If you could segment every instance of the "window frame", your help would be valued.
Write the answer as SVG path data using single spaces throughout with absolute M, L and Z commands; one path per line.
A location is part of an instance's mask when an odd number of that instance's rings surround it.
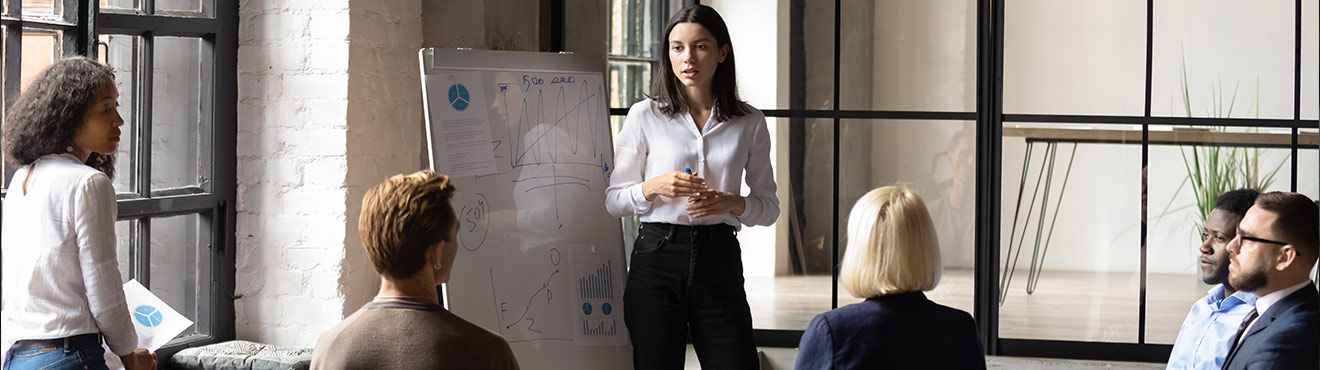
M 999 284 L 1004 123 L 1070 123 L 1103 125 L 1116 124 L 1139 125 L 1143 128 L 1142 165 L 1149 165 L 1150 126 L 1205 126 L 1287 128 L 1292 130 L 1290 190 L 1296 191 L 1298 169 L 1299 129 L 1320 129 L 1320 120 L 1301 118 L 1302 1 L 1296 0 L 1294 54 L 1294 113 L 1292 119 L 1243 119 L 1162 117 L 1151 115 L 1152 48 L 1154 29 L 1154 0 L 1147 0 L 1145 87 L 1145 113 L 1141 116 L 1034 114 L 1004 114 L 1003 105 L 1004 22 L 1005 0 L 976 0 L 976 50 L 975 105 L 972 111 L 960 112 L 853 110 L 840 109 L 840 45 L 842 0 L 834 0 L 833 109 L 805 109 L 802 88 L 805 84 L 802 49 L 803 0 L 794 0 L 789 5 L 790 24 L 779 25 L 790 29 L 790 109 L 762 109 L 766 117 L 789 118 L 790 153 L 801 153 L 803 129 L 808 118 L 833 120 L 834 132 L 838 134 L 842 119 L 894 119 L 936 121 L 963 120 L 976 121 L 976 193 L 973 304 L 979 337 L 988 355 L 1062 358 L 1120 361 L 1165 362 L 1173 345 L 1146 343 L 1147 254 L 1145 221 L 1141 225 L 1141 284 L 1139 300 L 1138 339 L 1136 343 L 1120 343 L 1002 338 L 999 333 Z M 799 342 L 804 330 L 781 330 L 753 329 L 757 346 L 795 348 Z M 839 166 L 833 166 L 833 235 L 839 235 Z M 838 284 L 839 238 L 834 238 L 831 247 L 834 253 L 833 290 L 833 307 L 839 307 Z M 629 107 L 610 106 L 611 118 L 626 116 Z M 839 136 L 833 138 L 833 163 L 839 163 Z M 793 165 L 802 160 L 790 157 L 789 171 L 802 171 Z M 682 5 L 702 2 L 685 0 Z
M 98 41 L 101 35 L 125 35 L 139 37 L 134 57 L 133 108 L 132 145 L 134 189 L 118 189 L 118 221 L 130 221 L 130 244 L 119 248 L 129 248 L 129 276 L 150 288 L 151 224 L 153 219 L 194 214 L 198 216 L 197 249 L 197 263 L 196 330 L 206 334 L 181 335 L 159 350 L 158 354 L 166 357 L 184 348 L 231 340 L 236 336 L 233 299 L 235 267 L 234 229 L 236 190 L 236 178 L 238 3 L 231 1 L 203 0 L 201 13 L 155 12 L 155 0 L 137 0 L 138 9 L 102 9 L 97 0 L 55 0 L 62 8 L 64 20 L 22 19 L 22 0 L 10 0 L 2 21 L 5 27 L 4 90 L 6 98 L 16 96 L 19 91 L 22 68 L 22 34 L 25 28 L 63 31 L 62 56 L 85 56 L 97 59 L 101 50 Z M 151 189 L 151 110 L 153 63 L 153 41 L 155 37 L 186 37 L 199 39 L 200 101 L 198 139 L 199 151 L 210 147 L 210 155 L 201 157 L 212 172 L 202 184 L 168 189 Z

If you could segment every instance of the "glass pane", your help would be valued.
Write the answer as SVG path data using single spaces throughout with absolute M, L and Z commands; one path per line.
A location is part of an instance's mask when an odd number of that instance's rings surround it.
M 206 265 L 200 256 L 202 252 L 199 240 L 199 214 L 150 219 L 150 290 L 166 303 L 192 321 L 197 322 L 199 294 L 206 291 L 207 271 L 199 268 Z M 196 333 L 196 324 L 181 335 Z
M 832 109 L 833 102 L 834 46 L 834 4 L 828 1 L 806 1 L 803 6 L 801 50 L 797 50 L 802 61 L 802 70 L 794 72 L 789 64 L 795 59 L 790 22 L 795 18 L 781 12 L 788 12 L 788 7 L 769 6 L 760 2 L 728 0 L 701 2 L 716 9 L 724 19 L 729 29 L 736 61 L 738 91 L 741 98 L 758 109 Z M 844 38 L 844 58 L 850 58 L 848 52 L 856 50 L 861 45 L 859 39 Z M 800 92 L 803 96 L 795 97 L 793 92 Z M 666 52 L 658 57 L 668 57 Z
M 1224 0 L 1201 1 L 1191 0 L 1160 0 L 1154 2 L 1154 26 L 1151 98 L 1153 115 L 1178 117 L 1293 118 L 1295 7 L 1293 2 L 1242 3 Z
M 115 69 L 115 81 L 119 94 L 119 112 L 125 123 L 121 128 L 121 141 L 115 156 L 116 175 L 113 180 L 117 193 L 137 193 L 136 159 L 134 154 L 139 143 L 136 127 L 138 126 L 138 116 L 134 102 L 136 94 L 136 57 L 140 48 L 137 36 L 115 35 L 102 35 L 98 37 L 99 43 L 99 54 L 102 61 Z
M 1152 126 L 1151 131 L 1150 162 L 1148 180 L 1148 239 L 1147 269 L 1148 273 L 1146 339 L 1148 343 L 1172 344 L 1189 309 L 1195 301 L 1205 296 L 1211 285 L 1221 283 L 1213 276 L 1205 277 L 1200 264 L 1201 231 L 1209 212 L 1220 194 L 1240 188 L 1250 188 L 1264 192 L 1289 190 L 1291 178 L 1291 130 L 1209 127 L 1164 127 Z
M 139 8 L 138 0 L 99 0 L 100 8 L 104 10 L 118 11 L 127 10 L 135 10 Z
M 624 108 L 630 107 L 634 103 L 645 98 L 649 91 L 652 74 L 651 63 L 643 62 L 610 60 L 609 65 L 609 81 L 611 94 L 610 101 L 610 106 Z
M 1304 1 L 1302 5 L 1302 46 L 1301 65 L 1301 115 L 1303 119 L 1315 120 L 1320 117 L 1320 3 L 1313 1 Z
M 123 220 L 115 222 L 115 232 L 117 245 L 116 252 L 119 271 L 122 279 L 125 283 L 135 277 L 131 274 L 133 261 L 132 256 L 133 240 L 136 240 L 134 233 L 136 226 L 137 220 Z
M 25 28 L 22 35 L 21 60 L 21 73 L 20 88 L 24 89 L 41 72 L 60 58 L 62 33 L 58 31 Z
M 23 18 L 50 19 L 63 19 L 62 15 L 63 9 L 62 4 L 63 0 L 22 0 L 22 13 Z
M 976 2 L 969 0 L 947 1 L 886 0 L 882 1 L 843 1 L 842 33 L 843 47 L 840 67 L 844 72 L 841 79 L 841 108 L 851 110 L 964 111 L 975 111 L 976 77 Z M 808 58 L 829 61 L 829 54 L 808 53 Z
M 1005 20 L 1003 101 L 1005 113 L 1119 115 L 1144 115 L 1146 1 L 1137 0 L 1090 0 L 1068 1 L 1038 0 L 1007 0 L 1005 6 Z M 1157 101 L 1166 98 L 1156 94 Z
M 200 15 L 202 12 L 202 4 L 203 0 L 155 0 L 155 11 L 159 14 L 161 13 L 187 15 Z
M 1320 141 L 1320 130 L 1313 128 L 1300 130 L 1299 142 L 1301 146 L 1298 152 L 1297 165 L 1298 171 L 1297 192 L 1301 193 L 1313 199 L 1320 200 L 1320 152 L 1315 144 Z
M 659 35 L 667 20 L 661 12 L 659 1 L 653 0 L 627 1 L 620 0 L 611 0 L 609 4 L 610 17 L 608 54 L 619 56 L 628 56 L 640 58 L 654 58 L 655 52 L 659 50 Z
M 787 118 L 770 118 L 771 136 L 778 138 L 772 145 L 772 155 L 780 197 L 781 217 L 773 227 L 746 227 L 738 236 L 742 247 L 746 292 L 755 329 L 804 330 L 813 317 L 832 308 L 831 283 L 832 250 L 829 243 L 831 231 L 833 120 L 814 119 L 801 127 L 806 132 L 793 134 Z M 776 238 L 775 228 L 787 228 L 781 234 L 787 238 Z M 797 135 L 806 140 L 793 144 L 790 135 Z M 795 221 L 798 227 L 791 226 Z
M 971 313 L 973 308 L 975 197 L 975 122 L 951 121 L 862 120 L 844 120 L 842 124 L 845 135 L 840 154 L 840 178 L 839 219 L 840 257 L 844 256 L 848 243 L 846 226 L 851 212 L 858 199 L 871 190 L 889 185 L 901 185 L 918 194 L 925 203 L 937 232 L 942 264 L 942 278 L 934 290 L 925 293 L 932 301 Z M 861 301 L 868 297 L 854 297 L 840 286 L 840 306 Z M 828 206 L 828 200 L 820 204 Z
M 204 127 L 202 112 L 207 102 L 202 99 L 201 62 L 202 40 L 195 38 L 156 37 L 155 42 L 152 99 L 151 186 L 153 196 L 162 195 L 161 190 L 188 187 L 209 186 L 210 166 L 210 148 L 199 143 L 209 142 L 209 133 Z
M 1135 343 L 1138 338 L 1140 273 L 1141 135 L 1140 126 L 1124 125 L 1009 124 L 1004 124 L 1001 208 L 1000 305 L 1000 337 L 1007 338 Z

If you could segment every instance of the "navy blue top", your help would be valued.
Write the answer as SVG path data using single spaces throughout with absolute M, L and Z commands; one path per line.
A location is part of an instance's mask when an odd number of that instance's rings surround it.
M 809 325 L 800 342 L 796 369 L 913 369 L 918 368 L 941 369 L 986 369 L 984 351 L 979 339 L 974 321 L 968 313 L 932 302 L 922 292 L 912 292 L 877 297 L 829 311 L 815 317 Z
M 1301 369 L 1308 370 L 1320 368 L 1320 296 L 1314 283 L 1310 283 L 1269 307 L 1267 311 L 1261 314 L 1238 346 L 1237 350 L 1229 353 L 1224 365 L 1224 369 L 1234 370 L 1241 369 Z M 1232 343 L 1225 343 L 1226 347 Z

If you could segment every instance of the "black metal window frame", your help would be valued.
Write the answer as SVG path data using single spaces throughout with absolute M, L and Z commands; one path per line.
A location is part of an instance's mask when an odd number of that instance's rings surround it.
M 1145 339 L 1146 299 L 1146 223 L 1141 224 L 1141 279 L 1138 343 L 1119 343 L 1001 338 L 999 332 L 1000 215 L 1002 190 L 1003 123 L 1019 122 L 1141 125 L 1143 130 L 1142 149 L 1142 167 L 1149 162 L 1149 127 L 1194 125 L 1236 127 L 1287 128 L 1292 129 L 1291 168 L 1293 174 L 1298 173 L 1298 129 L 1320 128 L 1320 121 L 1301 119 L 1301 73 L 1302 1 L 1296 0 L 1294 67 L 1294 113 L 1291 119 L 1188 118 L 1151 116 L 1152 43 L 1154 31 L 1153 0 L 1147 0 L 1145 87 L 1145 113 L 1141 116 L 1024 114 L 1005 114 L 1003 108 L 1004 14 L 1006 0 L 978 0 L 976 18 L 976 103 L 974 112 L 851 110 L 839 109 L 840 71 L 841 0 L 834 0 L 833 110 L 805 109 L 805 87 L 803 44 L 803 4 L 803 0 L 790 4 L 790 109 L 762 110 L 766 117 L 789 118 L 790 146 L 800 148 L 806 118 L 832 119 L 835 134 L 843 119 L 891 119 L 941 121 L 976 121 L 976 208 L 973 313 L 978 325 L 978 333 L 988 355 L 1150 362 L 1166 362 L 1173 345 L 1147 343 Z M 755 329 L 754 335 L 758 346 L 796 348 L 804 331 Z M 839 166 L 833 166 L 833 233 L 839 234 Z M 838 238 L 833 238 L 832 307 L 838 307 Z M 833 163 L 838 163 L 840 142 L 837 133 L 833 138 Z M 627 116 L 627 107 L 610 107 L 610 116 Z M 1294 174 L 1290 189 L 1296 192 L 1297 182 Z M 684 4 L 701 2 L 689 0 Z
M 6 29 L 4 63 L 6 105 L 20 90 L 23 31 L 59 31 L 63 34 L 61 56 L 85 56 L 96 58 L 101 50 L 96 40 L 105 35 L 137 36 L 133 81 L 124 82 L 132 85 L 133 117 L 124 117 L 132 122 L 133 158 L 134 189 L 118 189 L 118 221 L 132 221 L 129 275 L 150 288 L 150 231 L 152 218 L 197 214 L 199 223 L 197 263 L 210 269 L 199 284 L 196 325 L 206 333 L 181 336 L 157 352 L 165 357 L 184 348 L 229 340 L 235 337 L 233 293 L 235 272 L 234 228 L 236 189 L 236 174 L 238 5 L 235 1 L 203 0 L 201 13 L 155 12 L 155 0 L 137 0 L 135 9 L 101 9 L 97 0 L 55 0 L 63 20 L 23 18 L 21 0 L 11 0 L 2 21 Z M 210 148 L 210 184 L 151 190 L 151 118 L 153 55 L 153 37 L 197 37 L 203 44 L 199 56 L 201 76 L 200 145 Z
M 994 281 L 999 272 L 1002 159 L 1002 129 L 1005 122 L 1032 123 L 1069 123 L 1099 125 L 1140 125 L 1142 129 L 1141 167 L 1149 166 L 1150 130 L 1151 126 L 1208 126 L 1262 128 L 1285 128 L 1291 130 L 1290 160 L 1291 176 L 1290 191 L 1297 191 L 1299 129 L 1320 128 L 1320 120 L 1303 120 L 1301 113 L 1302 0 L 1295 1 L 1294 20 L 1294 93 L 1292 119 L 1189 118 L 1152 116 L 1151 110 L 1154 21 L 1154 0 L 1146 0 L 1144 115 L 1136 116 L 1026 114 L 1005 114 L 1003 108 L 1003 90 L 1004 20 L 1005 0 L 980 0 L 978 8 L 978 74 L 977 241 L 975 311 L 982 340 L 989 354 L 995 355 L 1151 362 L 1166 362 L 1173 345 L 1146 343 L 1147 294 L 1147 215 L 1146 182 L 1142 183 L 1140 238 L 1140 282 L 1138 301 L 1138 335 L 1136 343 L 1120 343 L 1002 338 L 998 335 L 999 306 L 994 299 L 1000 292 Z

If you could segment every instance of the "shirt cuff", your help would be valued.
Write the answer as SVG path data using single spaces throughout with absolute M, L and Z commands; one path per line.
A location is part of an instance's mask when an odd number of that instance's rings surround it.
M 642 188 L 643 184 L 639 183 L 630 188 L 630 192 L 634 209 L 634 213 L 639 215 L 649 213 L 651 209 L 652 203 L 645 198 Z

